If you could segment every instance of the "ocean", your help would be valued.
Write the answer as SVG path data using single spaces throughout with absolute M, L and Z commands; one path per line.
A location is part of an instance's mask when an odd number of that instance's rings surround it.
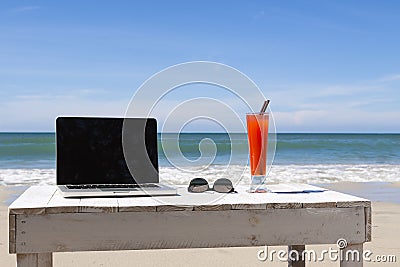
M 400 134 L 294 134 L 282 133 L 277 135 L 276 152 L 268 177 L 268 182 L 286 182 L 325 183 L 343 181 L 363 182 L 374 181 L 400 181 Z M 251 180 L 248 166 L 248 147 L 246 134 L 240 133 L 227 134 L 223 133 L 181 133 L 178 144 L 173 134 L 159 135 L 159 151 L 160 181 L 175 184 L 187 184 L 193 177 L 203 177 L 211 181 L 222 177 L 232 179 L 236 183 L 247 183 Z M 16 185 L 55 184 L 55 133 L 0 133 L 0 185 Z

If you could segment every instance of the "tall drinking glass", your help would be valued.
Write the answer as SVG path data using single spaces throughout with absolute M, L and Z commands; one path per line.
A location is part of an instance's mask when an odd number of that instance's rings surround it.
M 265 182 L 266 178 L 267 166 L 267 155 L 268 137 L 269 113 L 251 113 L 246 115 L 248 138 L 250 161 L 251 177 L 251 181 L 250 192 L 264 192 L 268 191 L 263 186 Z

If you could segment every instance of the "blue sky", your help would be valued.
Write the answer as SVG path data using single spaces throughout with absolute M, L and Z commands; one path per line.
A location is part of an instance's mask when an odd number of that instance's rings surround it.
M 169 66 L 188 61 L 201 60 L 219 62 L 234 67 L 249 76 L 270 100 L 278 132 L 400 132 L 400 6 L 400 1 L 235 1 L 108 1 L 0 1 L 0 131 L 54 131 L 54 118 L 59 115 L 85 115 L 122 116 L 136 88 L 153 74 Z M 193 97 L 212 97 L 231 104 L 233 109 L 242 114 L 246 111 L 238 102 L 220 88 L 207 85 L 194 85 L 185 87 L 164 99 L 153 116 L 162 118 L 164 110 Z M 218 130 L 219 126 L 198 122 L 187 129 L 194 131 Z

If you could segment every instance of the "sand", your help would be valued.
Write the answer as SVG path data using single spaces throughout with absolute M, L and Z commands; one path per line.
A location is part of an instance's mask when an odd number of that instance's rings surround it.
M 250 248 L 227 248 L 205 249 L 159 250 L 113 252 L 86 252 L 64 253 L 53 253 L 54 266 L 136 266 L 189 266 L 193 267 L 202 266 L 287 266 L 287 263 L 276 261 L 272 263 L 268 261 L 262 262 L 257 259 L 257 251 L 262 247 L 254 247 Z M 400 262 L 400 232 L 398 228 L 400 224 L 400 183 L 340 183 L 323 185 L 327 188 L 368 198 L 373 200 L 372 208 L 373 214 L 372 242 L 366 243 L 363 249 L 369 249 L 376 255 L 396 255 L 397 263 L 383 263 L 366 262 L 364 266 L 398 266 Z M 0 267 L 16 266 L 16 256 L 8 254 L 8 227 L 7 206 L 25 189 L 20 187 L 0 187 Z M 310 262 L 306 266 L 338 266 L 337 262 L 328 261 L 321 262 Z M 317 246 L 308 246 L 305 248 L 317 250 L 326 249 L 327 244 Z M 284 247 L 270 247 L 277 250 L 286 248 Z M 382 202 L 386 200 L 396 200 L 392 202 Z

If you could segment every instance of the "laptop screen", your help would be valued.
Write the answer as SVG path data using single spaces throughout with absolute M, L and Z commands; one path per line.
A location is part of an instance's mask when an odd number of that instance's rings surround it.
M 140 182 L 158 183 L 157 123 L 155 119 L 151 118 L 93 118 L 59 117 L 56 121 L 56 132 L 57 154 L 56 161 L 57 185 L 74 184 L 128 184 Z M 129 154 L 127 158 L 124 155 L 124 149 Z M 125 147 L 121 144 L 124 136 Z M 123 136 L 123 126 L 125 131 Z

